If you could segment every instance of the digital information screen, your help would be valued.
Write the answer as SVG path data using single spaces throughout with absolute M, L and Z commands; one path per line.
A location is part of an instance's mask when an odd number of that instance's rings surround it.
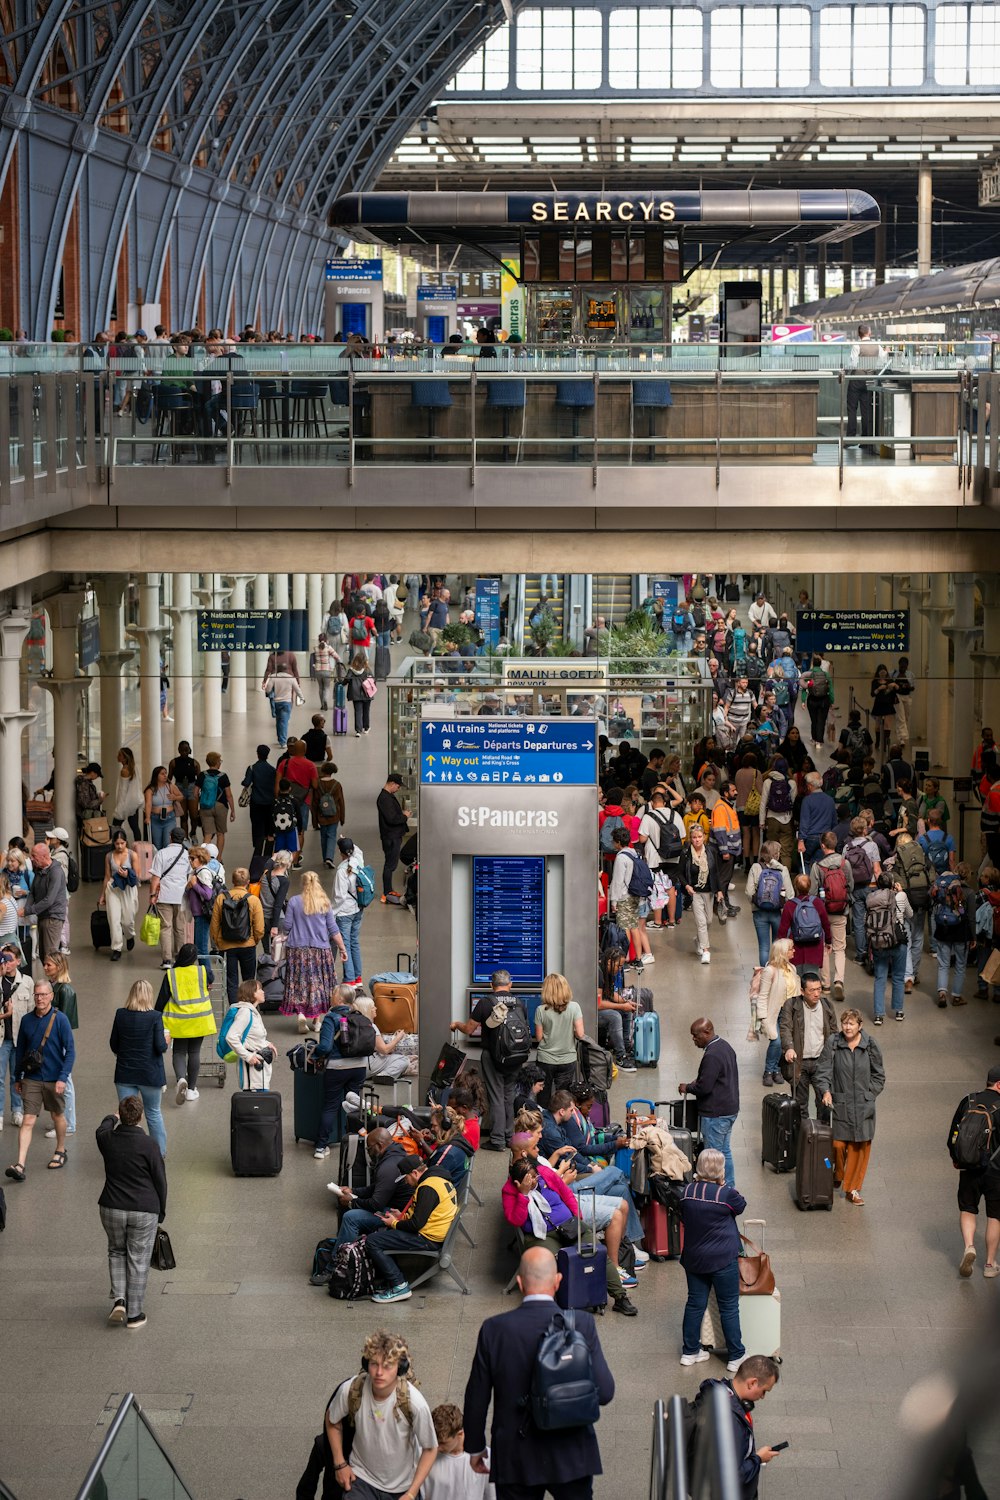
M 540 984 L 545 975 L 545 858 L 538 856 L 500 856 L 473 858 L 473 946 L 472 983 L 487 983 L 494 970 L 506 968 L 515 984 Z
M 832 610 L 799 610 L 796 619 L 796 648 L 801 653 L 861 652 L 876 653 L 909 651 L 909 610 Z

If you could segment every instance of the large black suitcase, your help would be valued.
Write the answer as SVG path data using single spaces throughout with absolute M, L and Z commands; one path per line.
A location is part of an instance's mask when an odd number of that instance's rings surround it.
M 695 1144 L 700 1140 L 699 1115 L 699 1101 L 695 1095 L 685 1095 L 672 1100 L 655 1101 L 658 1108 L 666 1105 L 671 1128 L 689 1131 Z
M 324 1098 L 324 1074 L 297 1069 L 293 1073 L 293 1133 L 296 1144 L 301 1140 L 316 1142 L 318 1138 Z M 340 1118 L 335 1118 L 331 1138 L 334 1142 L 339 1139 Z
M 730 583 L 726 583 L 724 591 L 725 602 L 733 604 L 739 603 L 740 599 L 740 589 L 739 584 L 734 582 Z
M 391 653 L 388 647 L 376 645 L 375 651 L 374 674 L 377 681 L 385 680 L 391 674 Z
M 833 1138 L 831 1126 L 812 1119 L 805 1119 L 800 1122 L 797 1147 L 794 1198 L 797 1206 L 803 1210 L 822 1208 L 832 1211 L 834 1198 L 833 1165 Z
M 556 1293 L 557 1304 L 563 1309 L 603 1309 L 607 1303 L 607 1253 L 604 1245 L 598 1242 L 596 1236 L 596 1190 L 593 1194 L 590 1234 L 586 1244 L 582 1236 L 583 1224 L 587 1216 L 586 1200 L 589 1189 L 579 1194 L 580 1216 L 577 1220 L 577 1244 L 560 1249 L 557 1256 L 557 1267 L 562 1279 Z
M 238 1176 L 274 1176 L 281 1172 L 283 1161 L 282 1121 L 282 1096 L 274 1091 L 242 1091 L 233 1094 L 231 1102 L 231 1157 L 234 1174 Z
M 370 1162 L 366 1147 L 366 1138 L 354 1132 L 348 1132 L 343 1135 L 340 1142 L 340 1162 L 337 1181 L 340 1185 L 349 1187 L 356 1193 L 361 1192 L 370 1185 Z
M 773 1167 L 778 1174 L 795 1170 L 797 1140 L 800 1121 L 800 1111 L 798 1105 L 790 1094 L 772 1093 L 764 1096 L 762 1103 L 762 1136 L 761 1161 Z
M 104 879 L 106 856 L 111 852 L 112 844 L 98 845 L 92 845 L 81 842 L 80 849 L 80 881 L 95 883 Z
M 105 908 L 97 908 L 91 914 L 90 922 L 91 938 L 95 950 L 102 948 L 109 948 L 111 944 L 111 936 L 109 919 Z

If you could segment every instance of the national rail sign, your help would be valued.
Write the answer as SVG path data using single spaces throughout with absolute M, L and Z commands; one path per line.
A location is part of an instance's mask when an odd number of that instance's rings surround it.
M 906 653 L 909 649 L 909 610 L 852 610 L 836 609 L 832 610 L 799 610 L 796 616 L 796 648 L 801 653 Z
M 580 718 L 484 719 L 467 718 L 451 721 L 428 719 L 421 721 L 420 776 L 422 785 L 461 784 L 484 785 L 543 784 L 549 787 L 597 785 L 597 733 L 594 719 Z
M 214 609 L 197 611 L 196 643 L 198 651 L 308 651 L 308 633 L 307 614 L 306 610 L 237 610 Z

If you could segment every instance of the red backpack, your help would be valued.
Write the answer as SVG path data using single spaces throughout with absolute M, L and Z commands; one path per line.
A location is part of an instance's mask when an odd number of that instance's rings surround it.
M 841 866 L 825 868 L 822 872 L 822 880 L 824 895 L 824 904 L 829 915 L 839 915 L 847 911 L 849 902 L 848 888 L 842 864 Z

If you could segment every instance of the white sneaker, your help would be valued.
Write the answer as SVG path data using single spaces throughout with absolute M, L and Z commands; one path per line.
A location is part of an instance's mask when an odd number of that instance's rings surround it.
M 330 1156 L 330 1147 L 325 1147 L 323 1148 L 316 1148 L 313 1154 L 315 1160 L 322 1160 Z
M 706 949 L 702 951 L 700 959 L 701 964 L 708 964 L 710 961 L 710 951 Z
M 187 1081 L 182 1078 L 177 1082 L 175 1096 L 175 1102 L 178 1106 L 184 1103 L 188 1090 Z
M 23 1113 L 15 1113 L 12 1117 L 12 1123 L 15 1128 L 20 1128 L 23 1124 L 24 1118 Z
M 196 1101 L 200 1096 L 198 1090 L 193 1088 L 186 1088 L 186 1101 L 189 1102 Z
M 655 963 L 655 957 L 651 952 L 641 957 L 639 961 L 641 966 L 644 967 Z
M 55 1127 L 45 1130 L 45 1137 L 53 1140 L 56 1136 L 56 1132 Z M 77 1131 L 73 1130 L 67 1129 L 66 1136 L 71 1136 L 75 1135 Z
M 706 1361 L 710 1358 L 710 1350 L 702 1349 L 694 1354 L 683 1354 L 680 1358 L 680 1364 L 685 1367 Z
M 635 1261 L 637 1265 L 647 1264 L 650 1258 L 648 1253 L 635 1247 L 634 1251 Z
M 733 1373 L 737 1373 L 747 1356 L 745 1355 L 738 1359 L 728 1362 L 726 1367 L 728 1372 Z

